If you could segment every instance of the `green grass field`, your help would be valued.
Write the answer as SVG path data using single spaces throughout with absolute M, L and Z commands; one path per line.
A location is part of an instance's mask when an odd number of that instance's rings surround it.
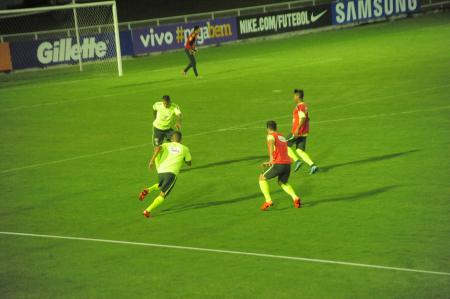
M 276 40 L 247 42 L 200 50 L 198 62 L 203 79 L 184 78 L 179 74 L 187 61 L 183 51 L 124 61 L 125 76 L 119 79 L 92 72 L 80 73 L 66 69 L 3 76 L 0 80 L 0 189 L 0 231 L 162 244 L 338 261 L 443 272 L 447 275 L 213 252 L 0 234 L 0 298 L 448 298 L 450 293 L 450 161 L 449 157 L 450 31 L 450 13 Z M 289 179 L 304 201 L 304 208 L 297 210 L 292 207 L 290 198 L 271 180 L 272 195 L 276 204 L 272 211 L 262 212 L 258 208 L 264 202 L 258 186 L 259 163 L 266 159 L 265 120 L 274 119 L 279 123 L 281 132 L 289 132 L 293 106 L 292 89 L 304 87 L 306 100 L 310 107 L 311 129 L 307 150 L 322 170 L 311 177 L 306 166 Z M 164 94 L 169 94 L 184 112 L 184 141 L 193 154 L 193 168 L 180 174 L 176 187 L 150 221 L 140 214 L 154 196 L 141 203 L 137 198 L 140 191 L 156 180 L 156 174 L 145 167 L 151 154 L 152 104 Z

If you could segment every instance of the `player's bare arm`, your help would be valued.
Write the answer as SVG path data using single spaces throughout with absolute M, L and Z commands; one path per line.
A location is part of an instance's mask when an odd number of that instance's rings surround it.
M 272 165 L 272 159 L 274 148 L 274 140 L 270 139 L 272 140 L 267 140 L 268 151 L 269 155 L 269 161 L 262 163 L 263 168 L 264 167 Z
M 152 156 L 150 160 L 148 166 L 150 170 L 153 167 L 154 163 L 155 160 L 157 156 L 161 151 L 162 150 L 161 146 L 158 146 L 154 148 L 154 151 Z
M 182 114 L 179 114 L 176 118 L 176 122 L 175 126 L 178 131 L 181 131 L 182 124 L 181 126 L 182 118 Z

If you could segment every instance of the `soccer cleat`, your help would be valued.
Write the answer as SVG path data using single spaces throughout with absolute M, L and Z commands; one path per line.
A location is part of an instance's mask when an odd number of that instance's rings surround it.
M 297 160 L 296 162 L 295 160 L 294 171 L 295 172 L 297 172 L 303 163 L 299 160 Z
M 264 211 L 268 209 L 269 207 L 273 206 L 273 202 L 272 201 L 270 202 L 266 202 L 261 206 L 261 210 Z
M 182 71 L 182 74 L 185 78 L 187 76 L 187 72 L 186 71 Z
M 146 210 L 144 210 L 143 215 L 147 218 L 151 218 L 151 216 L 150 212 L 149 212 Z
M 294 207 L 296 208 L 300 208 L 301 206 L 301 202 L 300 198 L 296 198 L 294 201 Z
M 313 165 L 310 170 L 310 175 L 311 175 L 315 173 L 319 170 L 319 167 L 315 165 Z
M 147 196 L 149 192 L 148 189 L 144 189 L 140 194 L 139 196 L 139 200 L 142 201 L 143 201 L 146 196 Z

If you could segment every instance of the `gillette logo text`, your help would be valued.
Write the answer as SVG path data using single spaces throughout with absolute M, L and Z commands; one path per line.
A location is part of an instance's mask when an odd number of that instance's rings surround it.
M 78 61 L 80 58 L 84 60 L 96 58 L 104 58 L 107 54 L 108 47 L 107 44 L 108 41 L 96 41 L 96 37 L 85 37 L 80 40 L 80 46 L 73 42 L 73 38 L 65 38 L 51 42 L 44 42 L 40 44 L 37 50 L 37 57 L 40 63 L 47 64 L 61 62 L 65 62 Z

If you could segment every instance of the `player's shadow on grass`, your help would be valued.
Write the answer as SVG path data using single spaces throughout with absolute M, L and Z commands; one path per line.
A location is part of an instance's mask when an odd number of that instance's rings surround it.
M 193 203 L 175 206 L 166 209 L 161 211 L 160 215 L 164 215 L 182 212 L 187 210 L 207 208 L 217 206 L 236 203 L 244 201 L 251 200 L 258 198 L 260 198 L 260 201 L 255 202 L 255 209 L 259 208 L 259 206 L 263 203 L 264 199 L 262 194 L 260 192 L 251 194 L 230 199 L 215 201 L 210 201 L 197 203 Z M 281 192 L 281 190 L 276 190 L 270 193 L 275 194 Z
M 263 195 L 260 192 L 230 199 L 215 201 L 211 201 L 195 203 L 190 203 L 179 205 L 162 210 L 158 215 L 167 215 L 182 212 L 187 210 L 209 208 L 211 207 L 237 203 L 258 198 L 262 199 L 254 204 L 257 209 L 263 201 Z M 386 186 L 352 194 L 336 196 L 310 201 L 305 200 L 302 205 L 303 208 L 310 208 L 322 204 L 326 204 L 344 201 L 347 202 L 360 200 L 387 192 L 400 186 L 398 185 L 389 185 L 391 186 Z M 293 207 L 278 208 L 276 203 L 274 209 L 269 210 L 269 212 L 273 212 L 286 210 Z M 278 189 L 270 193 L 273 195 L 283 191 Z
M 419 149 L 413 149 L 415 150 L 410 150 L 408 151 L 390 154 L 378 156 L 376 156 L 364 159 L 347 162 L 340 163 L 326 166 L 322 166 L 320 169 L 320 172 L 327 172 L 335 168 L 337 168 L 345 166 L 362 164 L 387 160 L 399 157 L 413 153 L 420 151 Z
M 144 82 L 127 84 L 116 85 L 109 88 L 117 89 L 119 88 L 138 87 L 152 85 L 162 83 L 173 81 L 174 81 L 173 77 L 172 79 L 154 80 Z
M 201 165 L 182 169 L 181 172 L 185 172 L 202 169 L 232 164 L 246 161 L 257 160 L 261 160 L 267 157 L 268 156 L 246 156 L 248 157 L 244 157 L 236 159 L 220 161 Z
M 313 207 L 317 205 L 337 202 L 346 201 L 344 202 L 355 201 L 365 199 L 369 197 L 378 195 L 399 187 L 399 185 L 389 185 L 391 186 L 386 186 L 352 194 L 336 196 L 310 201 L 306 201 L 302 204 L 305 208 L 309 208 Z

